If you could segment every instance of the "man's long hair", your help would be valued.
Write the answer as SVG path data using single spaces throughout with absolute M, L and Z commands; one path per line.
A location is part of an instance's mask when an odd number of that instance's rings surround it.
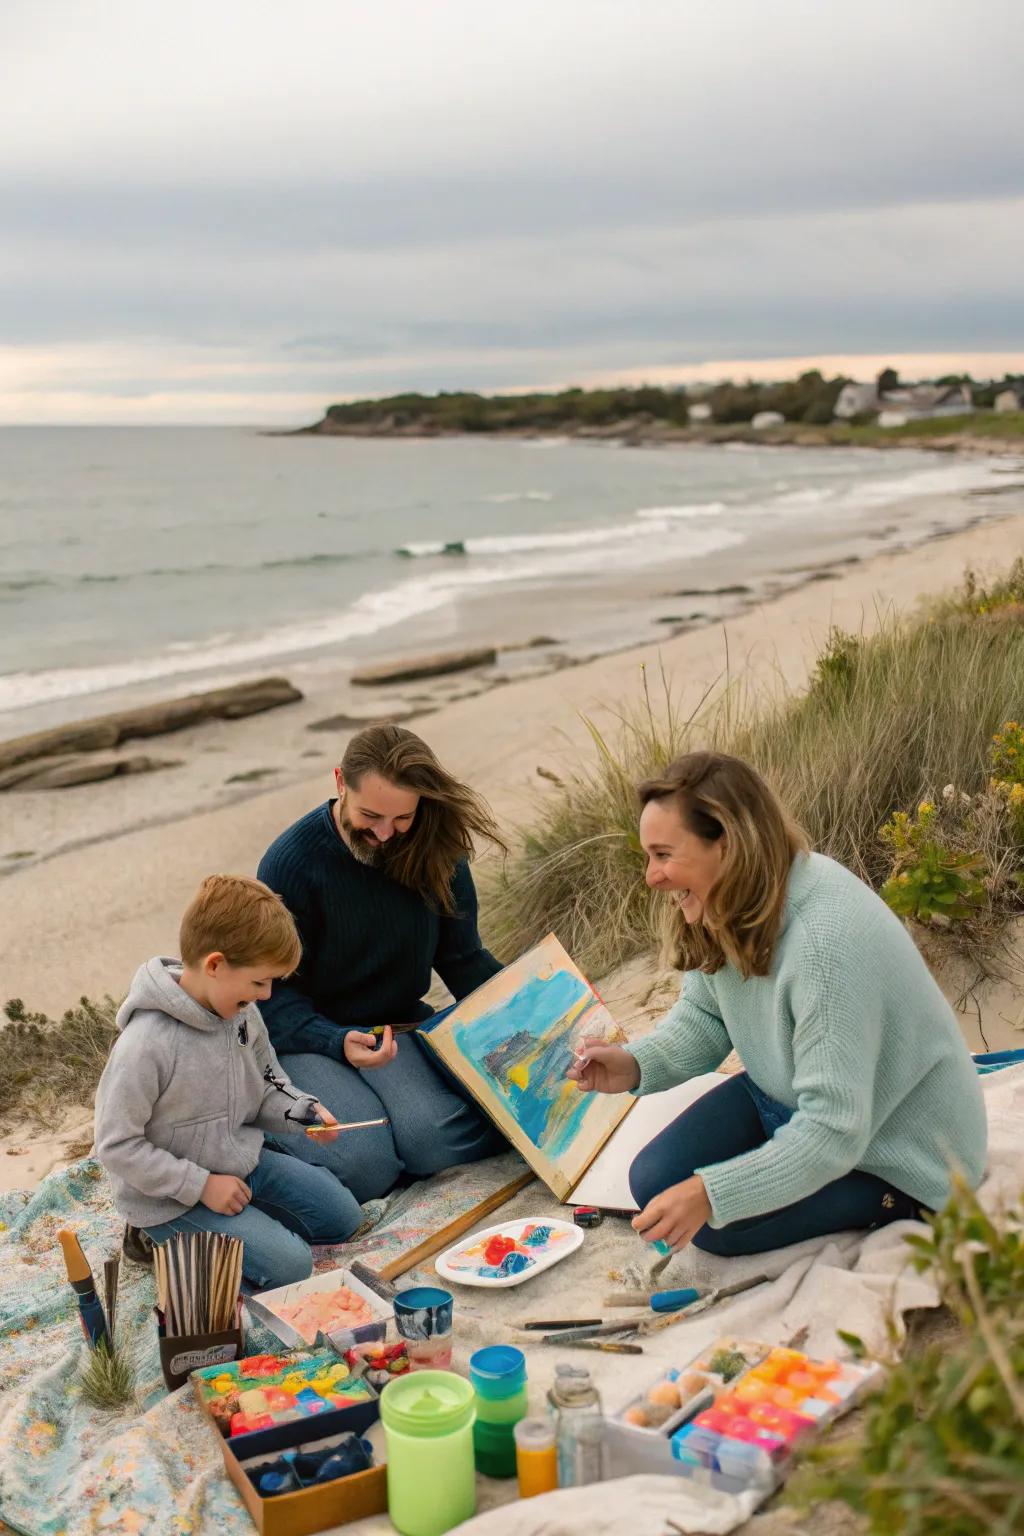
M 445 770 L 427 744 L 413 732 L 391 722 L 366 727 L 349 741 L 340 766 L 346 786 L 356 789 L 367 774 L 376 774 L 394 786 L 419 793 L 420 799 L 410 830 L 392 838 L 386 846 L 383 867 L 391 878 L 417 893 L 432 908 L 448 915 L 455 907 L 451 885 L 457 863 L 474 855 L 474 837 L 483 837 L 508 852 L 488 805 L 475 793 Z

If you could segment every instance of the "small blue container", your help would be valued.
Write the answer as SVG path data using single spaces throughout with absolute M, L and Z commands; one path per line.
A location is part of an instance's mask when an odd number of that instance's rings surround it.
M 472 1354 L 469 1361 L 470 1378 L 478 1397 L 493 1401 L 508 1398 L 519 1392 L 526 1382 L 525 1356 L 521 1350 L 511 1346 L 498 1345 L 481 1348 Z
M 452 1331 L 453 1299 L 451 1293 L 440 1288 L 423 1286 L 409 1288 L 398 1293 L 394 1299 L 394 1315 L 399 1334 L 408 1341 L 421 1341 L 448 1334 Z

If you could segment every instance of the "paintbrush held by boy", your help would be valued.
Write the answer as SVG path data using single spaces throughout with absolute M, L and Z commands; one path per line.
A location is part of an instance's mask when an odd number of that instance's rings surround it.
M 260 1289 L 305 1279 L 312 1271 L 310 1245 L 342 1242 L 362 1220 L 360 1206 L 333 1173 L 264 1145 L 264 1136 L 300 1136 L 312 1125 L 328 1139 L 345 1129 L 315 1097 L 294 1086 L 281 1069 L 256 1003 L 269 997 L 272 981 L 294 971 L 302 950 L 292 917 L 278 896 L 257 880 L 213 875 L 204 881 L 184 916 L 180 933 L 181 961 L 155 957 L 140 967 L 116 1018 L 120 1032 L 101 1079 L 96 1100 L 96 1152 L 108 1172 L 118 1209 L 130 1225 L 144 1229 L 155 1244 L 165 1243 L 175 1232 L 214 1231 L 243 1240 L 245 1280 Z

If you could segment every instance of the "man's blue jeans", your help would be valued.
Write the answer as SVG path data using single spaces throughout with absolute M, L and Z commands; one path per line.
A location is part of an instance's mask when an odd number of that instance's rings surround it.
M 696 1168 L 728 1160 L 768 1141 L 795 1112 L 767 1096 L 742 1072 L 701 1097 L 639 1153 L 629 1170 L 630 1189 L 641 1210 L 656 1195 L 692 1176 Z M 856 1169 L 792 1205 L 717 1229 L 704 1225 L 693 1238 L 694 1246 L 715 1255 L 736 1256 L 763 1252 L 835 1232 L 876 1227 L 901 1219 L 920 1219 L 920 1203 L 871 1174 Z
M 250 1286 L 259 1291 L 307 1279 L 313 1271 L 310 1245 L 328 1245 L 344 1241 L 362 1220 L 361 1208 L 353 1196 L 327 1169 L 315 1167 L 264 1146 L 257 1166 L 245 1180 L 253 1193 L 249 1205 L 238 1215 L 220 1215 L 200 1203 L 167 1223 L 145 1228 L 154 1243 L 161 1244 L 178 1231 L 213 1231 L 242 1239 L 244 1245 L 243 1274 Z

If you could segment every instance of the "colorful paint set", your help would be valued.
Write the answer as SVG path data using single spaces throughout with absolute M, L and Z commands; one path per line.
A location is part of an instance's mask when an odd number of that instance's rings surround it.
M 258 1355 L 193 1373 L 199 1398 L 224 1436 L 232 1439 L 331 1411 L 375 1402 L 375 1393 L 365 1380 L 353 1377 L 349 1365 L 330 1352 L 303 1356 Z
M 454 1245 L 436 1260 L 435 1267 L 439 1275 L 450 1281 L 465 1285 L 487 1287 L 507 1287 L 520 1284 L 577 1250 L 583 1240 L 583 1231 L 570 1223 L 556 1219 L 525 1218 L 480 1231 Z
M 880 1380 L 880 1367 L 832 1360 L 817 1361 L 796 1350 L 725 1340 L 684 1370 L 669 1370 L 640 1397 L 631 1401 L 610 1421 L 608 1439 L 611 1476 L 643 1471 L 674 1471 L 725 1492 L 769 1491 L 780 1482 L 794 1449 L 802 1440 L 847 1410 Z

